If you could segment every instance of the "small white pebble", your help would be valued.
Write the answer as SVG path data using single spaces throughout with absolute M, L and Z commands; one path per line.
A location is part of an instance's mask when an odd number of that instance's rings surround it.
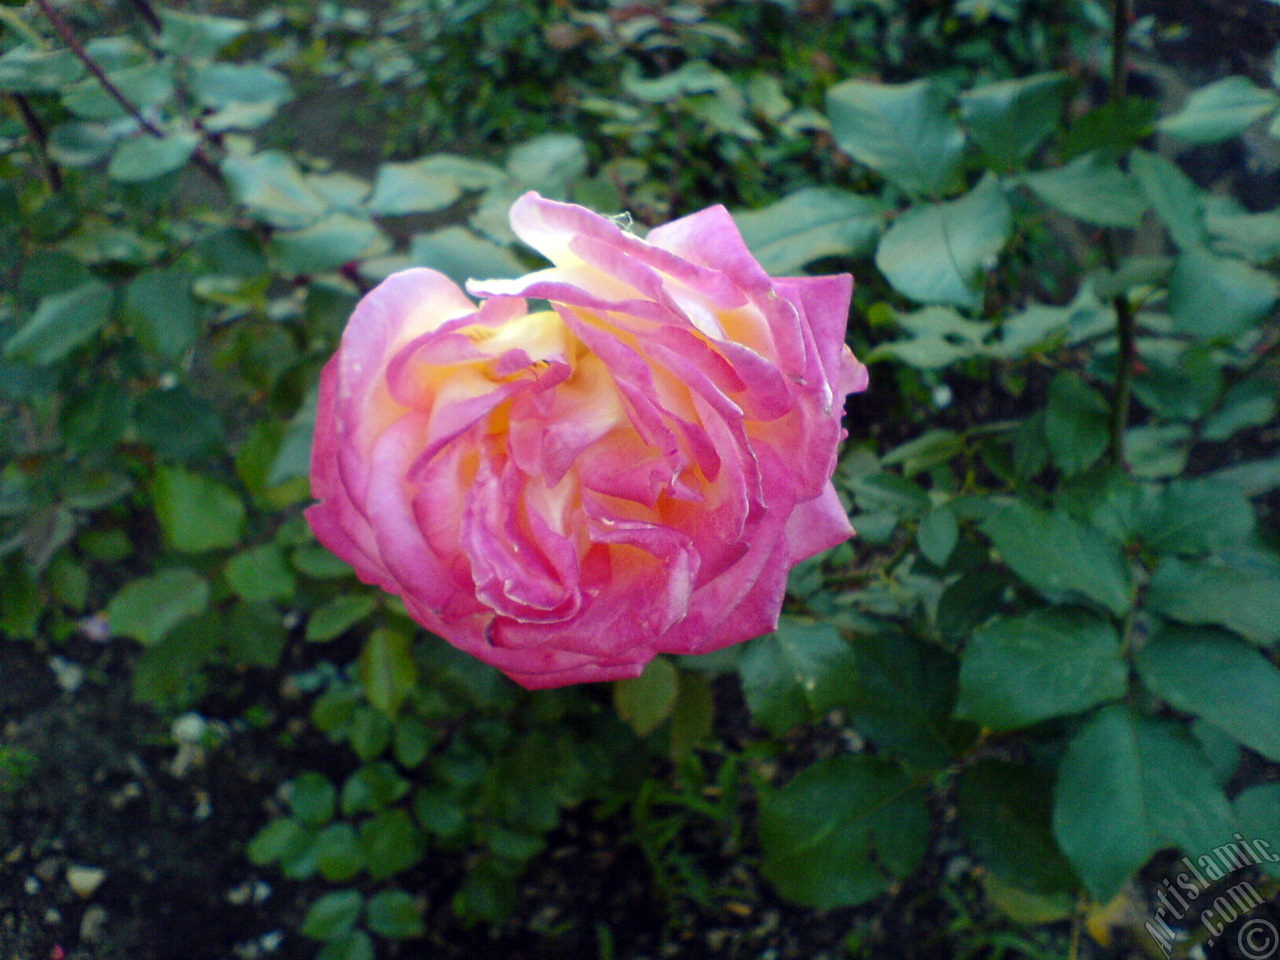
M 93 943 L 101 939 L 108 917 L 107 911 L 100 905 L 95 904 L 88 907 L 82 916 L 79 931 L 80 940 L 85 943 Z
M 201 741 L 207 728 L 207 724 L 204 718 L 197 713 L 189 712 L 177 718 L 171 726 L 171 735 L 177 743 L 196 744 Z
M 207 820 L 212 816 L 213 810 L 211 800 L 208 794 L 202 790 L 197 793 L 197 802 L 193 814 L 193 819 L 197 824 Z
M 81 865 L 72 865 L 67 868 L 66 875 L 68 884 L 76 895 L 86 900 L 93 895 L 106 879 L 107 873 L 103 868 Z
M 56 681 L 61 689 L 69 693 L 74 692 L 84 683 L 85 673 L 83 667 L 60 656 L 50 657 L 49 665 L 55 675 Z

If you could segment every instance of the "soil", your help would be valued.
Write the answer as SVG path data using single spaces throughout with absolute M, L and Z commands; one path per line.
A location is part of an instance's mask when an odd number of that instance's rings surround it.
M 172 725 L 132 699 L 129 644 L 78 639 L 56 646 L 0 640 L 0 960 L 223 960 L 238 957 L 312 958 L 317 945 L 290 932 L 320 888 L 255 869 L 245 856 L 245 844 L 268 818 L 279 783 L 300 768 L 339 769 L 350 762 L 346 753 L 308 731 L 303 700 L 289 696 L 282 673 L 251 672 L 223 678 L 217 699 L 200 706 L 221 743 L 212 749 L 176 746 Z M 430 862 L 406 884 L 422 892 L 428 906 L 431 957 L 568 958 L 755 957 L 773 960 L 836 960 L 854 923 L 861 921 L 874 957 L 937 957 L 927 933 L 941 930 L 959 915 L 936 896 L 939 874 L 963 864 L 963 855 L 943 838 L 945 854 L 872 912 L 803 910 L 784 903 L 735 857 L 716 855 L 717 837 L 706 837 L 711 878 L 743 894 L 711 910 L 671 909 L 651 887 L 649 867 L 617 818 L 598 820 L 590 808 L 572 813 L 527 874 L 516 916 L 497 932 L 459 927 L 448 901 L 461 873 L 460 863 Z M 1258 77 L 1280 40 L 1280 6 L 1266 0 L 1147 0 L 1136 11 L 1186 25 L 1185 35 L 1162 33 L 1157 54 L 1198 77 L 1241 71 Z M 747 720 L 733 688 L 718 689 L 723 737 L 744 736 Z M 1109 951 L 1096 947 L 1093 956 L 1138 955 L 1134 943 L 1121 937 Z M 1206 957 L 1235 957 L 1232 944 L 1219 944 Z M 1273 905 L 1254 915 L 1280 920 Z M 1250 195 L 1249 181 L 1239 180 L 1235 188 Z

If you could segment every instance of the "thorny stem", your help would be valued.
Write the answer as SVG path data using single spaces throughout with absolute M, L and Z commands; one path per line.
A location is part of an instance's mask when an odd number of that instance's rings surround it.
M 1128 66 L 1128 35 L 1131 17 L 1130 0 L 1114 0 L 1112 39 L 1112 66 L 1109 99 L 1113 103 L 1123 99 L 1127 94 Z
M 12 99 L 17 108 L 29 137 L 35 148 L 46 180 L 53 193 L 60 193 L 62 189 L 61 169 L 50 159 L 47 148 L 47 134 L 43 125 L 32 109 L 24 94 L 12 94 Z
M 1118 362 L 1112 398 L 1109 451 L 1112 462 L 1123 467 L 1125 460 L 1125 433 L 1128 421 L 1131 391 L 1136 359 L 1136 311 L 1126 292 L 1121 291 L 1112 301 L 1117 316 Z M 1126 96 L 1128 73 L 1128 34 L 1131 14 L 1130 0 L 1113 0 L 1112 58 L 1109 97 L 1110 104 L 1118 104 Z M 1111 238 L 1108 234 L 1105 244 L 1110 268 L 1115 269 L 1115 258 Z
M 81 61 L 102 87 L 147 133 L 154 137 L 163 139 L 165 134 L 142 115 L 136 106 L 122 93 L 93 59 L 49 0 L 34 0 L 37 6 L 61 39 Z
M 163 140 L 166 134 L 142 115 L 138 107 L 121 92 L 79 41 L 70 27 L 53 6 L 51 0 L 34 0 L 38 8 L 64 43 L 85 66 L 101 86 L 139 125 L 148 135 Z M 216 180 L 221 181 L 221 171 L 198 146 L 192 157 L 197 166 Z M 156 15 L 144 1 L 143 6 L 151 16 Z
M 153 32 L 158 33 L 163 29 L 163 24 L 148 0 L 131 0 L 132 4 L 142 18 Z

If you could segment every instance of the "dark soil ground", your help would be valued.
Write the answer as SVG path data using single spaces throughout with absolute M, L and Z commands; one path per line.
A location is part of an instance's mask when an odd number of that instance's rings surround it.
M 292 933 L 317 889 L 251 866 L 244 845 L 267 820 L 279 783 L 300 768 L 339 769 L 349 762 L 346 753 L 308 731 L 305 701 L 289 694 L 288 670 L 304 667 L 300 650 L 281 674 L 252 673 L 224 678 L 218 697 L 200 707 L 222 742 L 213 750 L 178 747 L 171 725 L 132 700 L 129 646 L 122 641 L 100 644 L 84 639 L 57 646 L 0 641 L 0 960 L 221 960 L 258 957 L 311 958 L 316 945 Z M 971 906 L 944 903 L 937 895 L 938 875 L 965 863 L 940 822 L 942 856 L 891 898 L 869 910 L 819 913 L 784 904 L 735 858 L 717 858 L 712 836 L 706 866 L 713 880 L 742 894 L 704 912 L 662 902 L 640 850 L 626 841 L 626 825 L 582 810 L 568 819 L 525 879 L 517 915 L 498 932 L 459 928 L 448 908 L 462 865 L 432 860 L 405 884 L 425 897 L 431 932 L 426 941 L 403 948 L 405 956 L 525 958 L 760 958 L 764 960 L 833 960 L 844 955 L 844 938 L 857 927 L 870 956 L 890 958 L 946 957 L 944 935 Z M 1234 71 L 1266 78 L 1270 54 L 1280 43 L 1280 6 L 1267 0 L 1144 0 L 1136 11 L 1187 27 L 1181 38 L 1163 31 L 1155 58 L 1177 64 L 1197 81 Z M 1207 155 L 1201 164 L 1206 178 L 1231 174 L 1235 191 L 1250 205 L 1276 204 L 1277 169 L 1244 153 Z M 1081 956 L 1151 956 L 1139 933 L 1143 916 L 1116 917 L 1119 932 L 1108 948 L 1085 942 Z M 745 727 L 745 715 L 733 689 L 721 689 L 721 723 Z M 1242 956 L 1231 937 L 1204 950 L 1206 959 Z M 1250 915 L 1280 924 L 1280 910 L 1270 903 Z M 1045 945 L 1053 956 L 1066 954 L 1066 930 Z

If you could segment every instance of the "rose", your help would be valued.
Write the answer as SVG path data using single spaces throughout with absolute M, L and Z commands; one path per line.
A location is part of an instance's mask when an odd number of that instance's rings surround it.
M 354 567 L 360 578 L 399 596 L 420 624 L 532 689 L 635 676 L 656 653 L 704 653 L 774 630 L 790 567 L 853 533 L 830 479 L 836 464 L 844 396 L 867 386 L 866 371 L 843 342 L 853 280 L 847 275 L 772 280 L 751 256 L 727 211 L 716 206 L 652 230 L 644 241 L 583 207 L 553 202 L 529 192 L 513 204 L 510 221 L 519 237 L 555 264 L 516 280 L 467 283 L 479 306 L 437 271 L 412 269 L 391 276 L 361 300 L 322 376 L 311 470 L 315 504 L 306 513 L 318 540 Z M 548 301 L 551 308 L 528 312 L 525 297 Z

